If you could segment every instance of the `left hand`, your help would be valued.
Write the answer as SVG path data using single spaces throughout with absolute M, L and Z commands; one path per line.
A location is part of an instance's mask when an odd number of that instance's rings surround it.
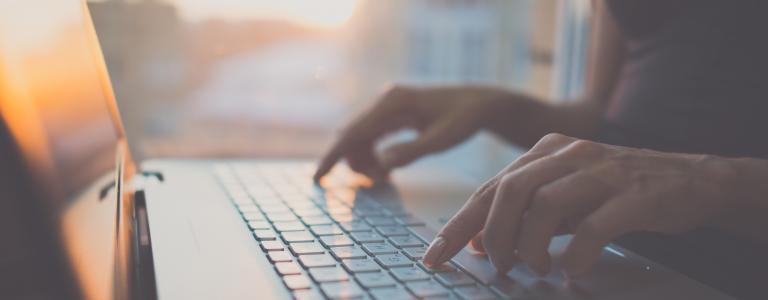
M 551 261 L 548 250 L 551 239 L 557 234 L 574 233 L 573 237 L 562 256 L 563 270 L 567 276 L 574 276 L 587 272 L 599 257 L 604 246 L 623 234 L 635 231 L 649 231 L 669 234 L 682 233 L 699 227 L 713 225 L 727 211 L 726 192 L 732 169 L 726 159 L 703 155 L 675 154 L 607 145 L 553 134 L 544 137 L 530 150 L 481 187 L 441 231 L 425 253 L 424 264 L 437 265 L 447 261 L 470 241 L 478 249 L 485 252 L 500 273 L 506 273 L 518 258 L 542 276 L 549 272 Z

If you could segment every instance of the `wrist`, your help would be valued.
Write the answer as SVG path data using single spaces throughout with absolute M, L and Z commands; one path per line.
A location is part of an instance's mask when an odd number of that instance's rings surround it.
M 768 161 L 759 159 L 747 158 L 720 158 L 717 162 L 710 164 L 710 168 L 714 171 L 717 177 L 713 183 L 721 185 L 721 192 L 718 196 L 723 203 L 723 209 L 716 219 L 715 226 L 721 230 L 743 236 L 754 238 L 761 234 L 759 228 L 765 228 L 763 223 L 768 209 L 768 204 L 764 200 L 768 193 Z

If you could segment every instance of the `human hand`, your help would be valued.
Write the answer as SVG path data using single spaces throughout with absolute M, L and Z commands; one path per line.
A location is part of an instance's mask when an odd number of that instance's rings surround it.
M 503 170 L 474 193 L 461 210 L 447 223 L 427 250 L 424 259 L 426 265 L 438 265 L 448 260 L 469 242 L 477 249 L 485 252 L 499 273 L 506 273 L 517 259 L 521 260 L 542 276 L 550 271 L 551 260 L 548 249 L 552 236 L 573 232 L 573 237 L 562 256 L 563 272 L 568 276 L 576 276 L 587 272 L 599 257 L 604 247 L 615 238 L 632 231 L 650 231 L 669 234 L 682 233 L 701 226 L 714 226 L 728 209 L 725 200 L 733 171 L 729 160 L 710 156 L 666 153 L 608 145 L 576 139 L 556 134 L 550 134 L 541 139 L 532 149 Z
M 377 180 L 386 179 L 390 170 L 407 164 L 425 155 L 447 149 L 463 141 L 485 126 L 484 122 L 501 106 L 514 106 L 522 97 L 509 92 L 489 87 L 471 86 L 441 87 L 417 87 L 395 86 L 383 94 L 372 109 L 355 120 L 343 131 L 340 138 L 321 161 L 314 177 L 316 181 L 327 173 L 341 158 L 346 159 L 351 169 Z M 378 156 L 374 150 L 377 141 L 388 134 L 404 128 L 413 128 L 419 131 L 419 137 L 415 140 L 394 145 L 386 149 Z

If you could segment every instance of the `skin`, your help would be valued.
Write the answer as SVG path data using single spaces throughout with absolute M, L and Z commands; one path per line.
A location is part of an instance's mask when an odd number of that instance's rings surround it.
M 641 231 L 677 234 L 704 227 L 710 227 L 750 237 L 762 243 L 768 243 L 768 238 L 758 232 L 768 224 L 760 215 L 768 212 L 768 204 L 744 191 L 759 191 L 759 180 L 768 180 L 768 163 L 755 159 L 731 159 L 702 155 L 667 153 L 601 144 L 551 133 L 540 140 L 531 150 L 511 164 L 477 190 L 461 210 L 446 224 L 425 254 L 424 263 L 429 266 L 439 265 L 452 257 L 468 243 L 486 254 L 500 273 L 507 273 L 516 261 L 522 261 L 539 274 L 544 275 L 550 271 L 551 258 L 547 250 L 553 236 L 573 233 L 573 238 L 562 254 L 563 272 L 570 277 L 581 275 L 589 270 L 609 242 L 626 233 Z M 745 186 L 744 182 L 752 182 L 755 186 Z
M 551 260 L 546 250 L 553 236 L 570 232 L 575 236 L 563 254 L 565 274 L 575 276 L 587 272 L 605 245 L 618 236 L 633 231 L 650 231 L 675 234 L 702 227 L 712 227 L 768 243 L 760 228 L 768 228 L 768 203 L 755 195 L 766 195 L 764 182 L 768 181 L 768 162 L 755 159 L 729 159 L 699 155 L 666 153 L 600 144 L 584 140 L 594 137 L 617 83 L 625 57 L 624 40 L 601 1 L 596 2 L 585 97 L 565 104 L 555 104 L 519 92 L 477 85 L 437 87 L 394 86 L 386 90 L 369 110 L 352 122 L 320 163 L 314 179 L 319 180 L 340 160 L 345 160 L 352 169 L 378 181 L 387 180 L 390 171 L 426 155 L 442 151 L 460 143 L 479 131 L 486 130 L 517 145 L 532 148 L 479 189 L 433 241 L 424 257 L 424 264 L 431 266 L 445 262 L 468 243 L 481 252 L 485 252 L 499 271 L 505 274 L 516 261 L 522 261 L 541 275 L 549 272 Z M 418 139 L 391 146 L 378 154 L 374 149 L 378 140 L 403 128 L 414 128 L 420 132 Z
M 420 157 L 447 149 L 462 142 L 480 130 L 487 130 L 512 143 L 528 148 L 532 146 L 546 133 L 557 132 L 572 136 L 589 139 L 595 135 L 601 117 L 608 104 L 623 64 L 625 49 L 623 38 L 600 0 L 596 4 L 596 14 L 590 53 L 586 92 L 583 98 L 563 104 L 556 104 L 521 93 L 488 86 L 473 85 L 438 87 L 391 86 L 383 93 L 371 108 L 350 123 L 330 150 L 322 159 L 314 177 L 317 181 L 328 172 L 340 160 L 345 160 L 352 169 L 376 180 L 386 180 L 390 170 L 407 164 Z M 417 140 L 394 146 L 379 153 L 374 152 L 376 141 L 403 128 L 413 128 L 421 133 Z

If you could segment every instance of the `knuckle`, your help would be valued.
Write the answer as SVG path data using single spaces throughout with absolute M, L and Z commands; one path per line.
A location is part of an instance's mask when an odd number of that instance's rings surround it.
M 549 133 L 544 136 L 536 143 L 532 149 L 537 149 L 549 147 L 552 145 L 557 145 L 565 143 L 567 137 L 561 134 L 557 133 Z
M 544 136 L 540 141 L 541 142 L 562 142 L 566 140 L 567 136 L 564 135 L 559 133 L 549 133 Z
M 532 201 L 529 213 L 535 215 L 539 215 L 550 214 L 554 212 L 558 211 L 559 205 L 559 198 L 553 193 L 552 189 L 544 187 L 537 190 L 532 197 Z
M 499 181 L 498 177 L 494 177 L 480 186 L 470 197 L 471 200 L 480 199 L 482 198 L 494 189 L 496 185 Z
M 569 157 L 590 156 L 600 153 L 602 149 L 600 145 L 594 142 L 583 140 L 578 140 L 573 142 L 568 146 L 562 150 L 561 155 Z
M 513 172 L 514 173 L 508 173 L 502 176 L 500 180 L 499 185 L 501 188 L 506 189 L 510 188 L 516 185 L 523 176 Z

